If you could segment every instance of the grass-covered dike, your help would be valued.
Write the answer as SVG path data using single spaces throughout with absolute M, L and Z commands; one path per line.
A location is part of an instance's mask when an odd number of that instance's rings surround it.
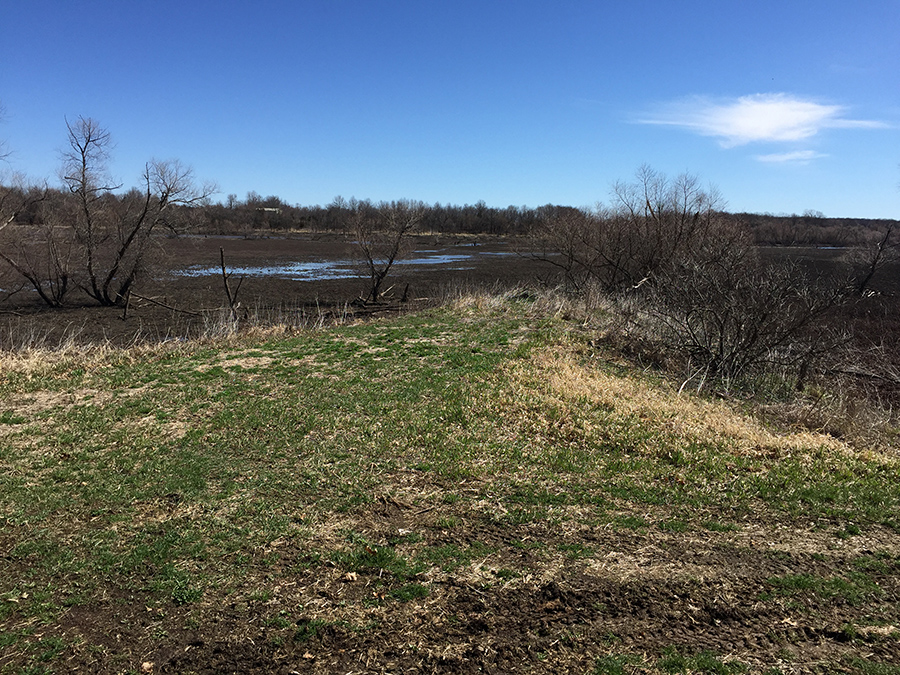
M 646 673 L 817 672 L 900 673 L 900 457 L 889 443 L 865 445 L 760 419 L 732 402 L 700 398 L 596 345 L 597 325 L 547 298 L 511 294 L 466 296 L 439 308 L 386 319 L 301 331 L 258 331 L 236 337 L 149 347 L 4 354 L 0 365 L 0 672 L 209 673 L 485 672 Z

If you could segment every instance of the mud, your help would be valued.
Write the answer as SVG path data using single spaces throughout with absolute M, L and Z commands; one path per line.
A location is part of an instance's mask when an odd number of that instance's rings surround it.
M 326 564 L 303 567 L 303 552 L 285 547 L 271 576 L 281 591 L 266 602 L 231 601 L 212 590 L 203 605 L 152 609 L 152 599 L 111 597 L 104 605 L 72 608 L 59 626 L 68 640 L 93 648 L 71 647 L 65 661 L 72 670 L 111 673 L 130 668 L 162 673 L 587 673 L 604 656 L 632 664 L 630 672 L 646 672 L 672 651 L 688 656 L 709 652 L 724 662 L 737 661 L 753 673 L 777 666 L 784 672 L 814 672 L 819 665 L 849 664 L 861 656 L 880 664 L 900 662 L 900 576 L 900 551 L 884 551 L 897 543 L 895 534 L 843 543 L 823 537 L 821 550 L 793 550 L 789 542 L 804 533 L 768 530 L 769 524 L 748 522 L 745 529 L 756 535 L 697 531 L 681 533 L 587 528 L 580 537 L 593 553 L 580 559 L 550 555 L 563 540 L 544 522 L 509 528 L 467 516 L 467 525 L 447 531 L 435 526 L 433 514 L 411 515 L 402 508 L 379 504 L 359 516 L 374 525 L 370 537 L 402 527 L 423 533 L 429 546 L 480 541 L 491 553 L 474 569 L 428 570 L 415 579 L 428 589 L 428 596 L 403 603 L 389 595 L 390 579 L 377 568 L 351 576 Z M 798 575 L 821 578 L 846 578 L 871 551 L 864 547 L 878 548 L 885 563 L 866 570 L 868 591 L 859 595 L 780 592 L 776 579 Z M 520 548 L 513 543 L 541 542 L 540 548 Z M 273 616 L 287 617 L 281 624 L 273 624 Z
M 370 284 L 358 248 L 349 237 L 337 235 L 300 235 L 278 238 L 202 237 L 160 239 L 151 270 L 139 279 L 128 307 L 100 307 L 77 288 L 68 293 L 66 307 L 50 309 L 33 292 L 7 279 L 0 294 L 0 348 L 24 346 L 53 346 L 66 343 L 111 343 L 115 345 L 193 337 L 213 332 L 228 314 L 228 303 L 221 271 L 221 256 L 223 252 L 231 290 L 237 293 L 239 320 L 264 323 L 275 321 L 299 324 L 355 315 L 362 316 L 405 308 L 415 309 L 439 301 L 450 289 L 477 288 L 532 283 L 550 277 L 553 269 L 528 257 L 524 245 L 512 240 L 477 238 L 416 237 L 391 271 L 385 283 L 386 293 L 382 304 L 363 306 L 356 300 L 367 295 Z M 341 278 L 310 279 L 289 274 L 253 273 L 253 268 L 278 268 L 299 262 L 340 264 Z M 211 273 L 192 277 L 198 268 Z

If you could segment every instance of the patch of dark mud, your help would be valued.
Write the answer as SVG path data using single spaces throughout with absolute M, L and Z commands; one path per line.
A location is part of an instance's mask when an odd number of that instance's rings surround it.
M 384 304 L 364 306 L 354 301 L 367 295 L 368 280 L 358 252 L 350 237 L 299 235 L 293 237 L 248 239 L 229 237 L 208 237 L 160 239 L 162 253 L 152 272 L 139 279 L 128 307 L 100 307 L 79 290 L 71 291 L 63 308 L 48 308 L 27 287 L 0 302 L 0 348 L 31 346 L 55 347 L 62 343 L 130 345 L 134 343 L 184 339 L 210 334 L 227 315 L 227 303 L 222 274 L 192 277 L 178 273 L 187 268 L 221 266 L 220 247 L 224 252 L 227 269 L 279 266 L 298 261 L 359 261 L 357 277 L 300 281 L 275 275 L 230 276 L 231 291 L 237 289 L 238 317 L 242 323 L 283 323 L 299 326 L 343 320 L 350 316 L 365 317 L 435 304 L 452 288 L 510 286 L 534 281 L 550 271 L 538 262 L 514 253 L 520 246 L 513 241 L 494 239 L 467 241 L 452 238 L 416 237 L 407 258 L 418 258 L 415 250 L 438 251 L 450 256 L 480 252 L 463 266 L 443 264 L 405 264 L 394 266 L 385 282 L 386 295 Z
M 391 599 L 379 570 L 361 570 L 352 584 L 337 579 L 333 567 L 323 563 L 297 568 L 302 552 L 283 551 L 282 565 L 269 570 L 281 582 L 308 589 L 306 604 L 336 608 L 333 615 L 298 604 L 234 603 L 211 588 L 202 607 L 168 605 L 161 611 L 151 598 L 120 598 L 97 606 L 72 608 L 60 622 L 59 630 L 72 645 L 59 662 L 75 670 L 110 674 L 152 663 L 152 673 L 363 673 L 394 672 L 448 673 L 591 672 L 598 656 L 627 654 L 651 663 L 673 648 L 686 655 L 707 651 L 761 669 L 789 661 L 798 668 L 817 663 L 838 664 L 861 654 L 878 663 L 900 663 L 900 644 L 895 637 L 865 637 L 852 628 L 876 620 L 897 626 L 900 621 L 897 561 L 866 573 L 877 592 L 858 600 L 812 593 L 779 595 L 771 579 L 783 575 L 848 576 L 853 562 L 835 555 L 788 554 L 713 542 L 703 547 L 673 537 L 651 554 L 650 566 L 677 563 L 671 574 L 645 574 L 630 569 L 627 578 L 597 571 L 584 560 L 566 560 L 550 577 L 540 581 L 484 582 L 454 571 L 428 581 L 428 597 L 406 603 Z M 424 532 L 429 545 L 483 541 L 497 551 L 494 561 L 540 578 L 547 560 L 510 548 L 508 530 L 481 523 L 466 531 L 427 530 L 402 502 L 376 498 L 368 513 L 373 529 L 363 532 L 374 541 L 402 522 Z M 629 553 L 648 550 L 648 539 L 633 533 L 604 530 L 594 541 L 605 550 Z M 517 537 L 541 535 L 550 547 L 559 542 L 539 528 L 512 530 Z M 273 626 L 272 615 L 279 608 L 290 623 Z M 339 608 L 349 606 L 358 608 L 353 621 Z

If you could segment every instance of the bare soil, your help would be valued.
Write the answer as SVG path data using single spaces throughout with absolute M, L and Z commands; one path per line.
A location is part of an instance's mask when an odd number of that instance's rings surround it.
M 63 660 L 68 672 L 117 673 L 130 669 L 158 673 L 591 673 L 602 656 L 627 659 L 631 666 L 623 672 L 658 672 L 659 659 L 671 649 L 685 656 L 708 652 L 725 663 L 738 661 L 745 672 L 821 672 L 820 667 L 852 666 L 862 656 L 874 664 L 900 663 L 900 559 L 896 532 L 878 529 L 845 541 L 814 527 L 804 531 L 754 518 L 741 523 L 740 533 L 697 532 L 671 533 L 652 529 L 587 528 L 576 537 L 594 552 L 586 558 L 550 554 L 565 540 L 548 522 L 512 526 L 458 513 L 462 523 L 450 530 L 439 525 L 451 509 L 423 513 L 391 498 L 380 498 L 358 516 L 368 521 L 368 534 L 385 544 L 399 531 L 421 532 L 429 546 L 482 544 L 493 552 L 488 566 L 445 574 L 434 569 L 419 576 L 429 596 L 404 603 L 386 595 L 380 569 L 351 575 L 326 564 L 306 565 L 305 553 L 284 544 L 267 576 L 280 582 L 273 597 L 255 602 L 232 602 L 215 592 L 200 605 L 155 607 L 149 597 L 111 595 L 102 605 L 72 607 L 57 627 L 70 645 Z M 824 597 L 811 592 L 780 597 L 771 580 L 798 575 L 825 578 L 844 577 L 855 568 L 853 561 L 876 550 L 894 559 L 866 574 L 880 589 L 876 595 Z M 273 615 L 290 617 L 284 624 L 273 624 Z

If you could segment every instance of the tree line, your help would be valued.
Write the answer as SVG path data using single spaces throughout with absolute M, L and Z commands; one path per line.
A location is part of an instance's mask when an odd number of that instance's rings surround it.
M 224 200 L 203 207 L 202 220 L 204 231 L 210 234 L 252 234 L 293 231 L 353 233 L 353 213 L 360 203 L 373 204 L 371 200 L 346 199 L 339 196 L 326 205 L 292 205 L 277 196 L 263 196 L 251 191 L 243 200 L 232 194 Z M 877 239 L 887 226 L 900 223 L 896 220 L 853 218 L 829 218 L 819 213 L 809 211 L 801 215 L 781 215 L 750 213 L 729 213 L 723 210 L 720 215 L 748 231 L 756 244 L 778 246 L 845 247 L 865 245 Z M 419 229 L 425 232 L 447 235 L 469 235 L 520 236 L 527 235 L 549 216 L 562 210 L 583 211 L 588 209 L 550 204 L 535 207 L 519 206 L 493 207 L 481 202 L 461 205 L 417 202 L 422 211 Z
M 354 230 L 354 220 L 359 209 L 379 208 L 386 203 L 363 199 L 336 197 L 326 205 L 292 205 L 276 196 L 261 197 L 257 192 L 250 192 L 243 201 L 232 193 L 224 200 L 203 208 L 204 231 L 211 234 L 259 233 L 269 231 L 307 231 L 352 234 Z M 418 224 L 419 231 L 441 234 L 483 234 L 499 236 L 518 236 L 527 234 L 544 216 L 548 207 L 532 208 L 522 206 L 490 207 L 482 200 L 473 205 L 429 204 L 413 201 L 421 214 Z
M 752 213 L 728 213 L 728 217 L 745 227 L 752 233 L 755 243 L 762 245 L 848 248 L 856 246 L 864 246 L 876 241 L 887 228 L 895 229 L 900 224 L 897 220 L 889 219 L 839 218 L 826 216 L 820 212 L 808 210 L 802 214 L 779 215 Z
M 232 193 L 224 200 L 193 203 L 190 219 L 196 233 L 251 236 L 300 231 L 353 234 L 353 213 L 360 204 L 378 206 L 373 200 L 337 197 L 326 205 L 292 205 L 276 195 L 263 196 L 251 190 L 242 200 Z M 783 215 L 752 213 L 730 213 L 722 210 L 720 216 L 746 229 L 755 244 L 786 247 L 797 246 L 846 248 L 870 244 L 879 238 L 887 227 L 898 228 L 900 221 L 887 219 L 830 218 L 814 213 Z M 549 204 L 536 207 L 519 206 L 493 207 L 482 202 L 460 205 L 416 202 L 422 212 L 419 229 L 424 232 L 448 235 L 524 236 L 549 217 L 561 211 L 579 212 L 591 209 Z M 60 201 L 67 189 L 31 185 L 17 176 L 8 174 L 0 177 L 0 228 L 13 219 L 22 224 L 40 225 L 46 216 L 46 202 Z M 111 192 L 105 196 L 107 200 L 122 199 L 124 195 Z M 34 198 L 39 190 L 41 198 Z

